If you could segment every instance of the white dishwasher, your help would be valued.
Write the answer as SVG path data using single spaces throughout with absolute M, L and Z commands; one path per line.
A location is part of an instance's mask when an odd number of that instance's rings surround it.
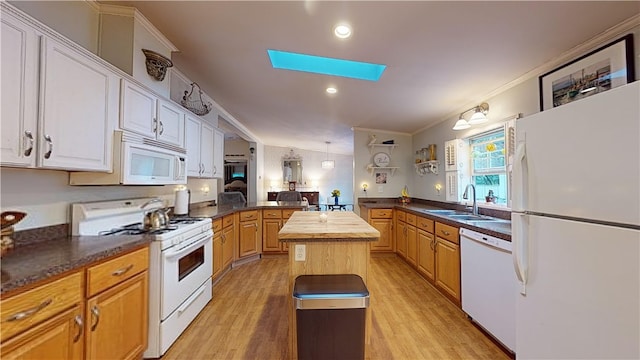
M 513 266 L 511 251 L 511 242 L 497 238 L 464 228 L 460 228 L 461 273 L 462 309 L 471 319 L 491 334 L 500 342 L 509 349 L 515 352 L 516 327 L 515 329 L 517 282 Z

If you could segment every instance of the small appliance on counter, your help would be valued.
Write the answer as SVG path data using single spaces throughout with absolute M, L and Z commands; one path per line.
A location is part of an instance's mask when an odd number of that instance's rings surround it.
M 174 209 L 173 211 L 174 215 L 179 216 L 188 215 L 189 211 L 190 198 L 191 194 L 189 189 L 184 188 L 176 191 L 175 194 Z

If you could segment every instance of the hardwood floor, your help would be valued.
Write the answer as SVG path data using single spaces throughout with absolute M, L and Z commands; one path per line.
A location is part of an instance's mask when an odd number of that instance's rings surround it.
M 400 259 L 394 256 L 372 256 L 369 288 L 372 292 L 372 325 L 370 359 L 509 359 L 509 357 L 467 320 L 465 314 L 451 303 Z M 288 264 L 286 256 L 265 258 L 233 269 L 214 287 L 213 299 L 163 357 L 163 359 L 288 359 L 288 350 L 287 289 Z

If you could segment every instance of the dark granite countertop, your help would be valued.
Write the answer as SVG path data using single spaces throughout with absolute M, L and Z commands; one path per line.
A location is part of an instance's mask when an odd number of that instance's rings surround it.
M 1 281 L 0 296 L 5 297 L 13 291 L 29 286 L 33 286 L 58 275 L 78 269 L 90 264 L 148 245 L 152 239 L 148 236 L 135 235 L 135 236 L 65 236 L 17 246 L 2 257 L 0 265 Z
M 302 208 L 307 206 L 306 202 L 290 201 L 261 201 L 259 202 L 252 202 L 244 204 L 233 204 L 214 206 L 208 206 L 191 209 L 190 208 L 189 215 L 193 217 L 210 217 L 214 219 L 240 211 L 249 210 L 269 209 L 274 208 Z
M 427 210 L 437 210 L 445 208 L 430 204 L 422 203 L 418 202 L 406 204 L 395 203 L 387 201 L 373 202 L 360 201 L 359 206 L 369 209 L 372 208 L 384 208 L 401 209 L 414 214 L 450 225 L 458 227 L 463 227 L 505 240 L 511 241 L 511 225 L 510 220 L 504 219 L 500 219 L 501 221 L 492 222 L 490 221 L 484 222 L 457 220 L 450 218 L 443 214 L 431 213 Z

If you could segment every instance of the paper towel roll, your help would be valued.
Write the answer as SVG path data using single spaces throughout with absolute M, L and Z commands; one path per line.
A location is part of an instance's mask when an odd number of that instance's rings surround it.
M 189 211 L 189 194 L 187 188 L 182 190 L 178 190 L 175 192 L 174 213 L 176 215 L 187 215 Z

